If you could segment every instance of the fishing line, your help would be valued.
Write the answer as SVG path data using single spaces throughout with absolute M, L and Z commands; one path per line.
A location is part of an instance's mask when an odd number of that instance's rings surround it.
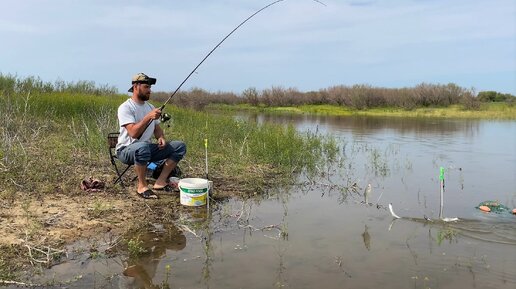
M 195 67 L 179 85 L 169 97 L 163 104 L 160 108 L 160 111 L 164 111 L 163 110 L 173 97 L 180 89 L 183 85 L 202 64 L 225 40 L 248 21 L 256 15 L 269 7 L 285 0 L 277 0 L 265 6 L 258 10 L 248 17 L 237 26 L 220 41 Z M 150 120 L 147 124 L 142 135 L 144 134 L 147 129 L 154 120 Z M 141 137 L 139 135 L 138 139 Z
M 197 65 L 180 84 L 167 100 L 160 108 L 160 110 L 163 110 L 166 105 L 179 90 L 182 86 L 209 56 L 230 36 L 238 29 L 242 26 L 249 20 L 262 11 L 273 5 L 286 0 L 277 0 L 265 6 L 258 10 L 243 21 L 237 26 L 218 43 Z
M 252 14 L 243 21 L 237 26 L 220 41 L 195 67 L 180 84 L 160 108 L 161 112 L 173 97 L 180 89 L 183 85 L 202 64 L 226 39 L 253 17 L 261 12 L 266 9 L 276 4 L 286 0 L 277 0 L 263 7 Z M 311 0 L 322 5 L 327 6 L 323 2 L 316 0 Z M 150 120 L 144 130 L 145 131 L 154 120 Z M 141 136 L 137 138 L 139 139 L 141 137 Z

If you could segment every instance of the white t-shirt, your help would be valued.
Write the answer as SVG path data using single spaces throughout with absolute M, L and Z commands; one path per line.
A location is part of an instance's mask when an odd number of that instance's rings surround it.
M 135 102 L 130 98 L 120 105 L 118 109 L 118 118 L 120 129 L 120 134 L 118 138 L 118 142 L 116 146 L 116 151 L 122 147 L 130 145 L 134 142 L 139 141 L 151 142 L 151 138 L 153 135 L 156 124 L 159 124 L 160 120 L 155 120 L 149 125 L 140 139 L 136 139 L 129 136 L 127 130 L 124 126 L 131 123 L 138 123 L 143 119 L 145 115 L 152 111 L 155 107 L 151 104 L 147 102 L 140 104 Z

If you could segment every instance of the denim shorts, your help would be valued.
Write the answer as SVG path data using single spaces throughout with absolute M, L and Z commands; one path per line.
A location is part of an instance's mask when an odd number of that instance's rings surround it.
M 159 149 L 158 144 L 146 142 L 135 142 L 127 146 L 123 147 L 117 151 L 117 158 L 123 163 L 130 165 L 134 164 L 141 165 L 146 165 L 150 162 L 153 162 L 161 160 L 170 159 L 178 163 L 183 158 L 186 153 L 186 144 L 181 141 L 169 141 L 163 149 Z

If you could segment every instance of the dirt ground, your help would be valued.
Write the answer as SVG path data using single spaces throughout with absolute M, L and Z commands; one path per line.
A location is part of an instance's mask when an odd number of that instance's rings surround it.
M 44 251 L 61 250 L 66 246 L 80 241 L 86 244 L 93 243 L 108 234 L 123 239 L 132 230 L 146 224 L 170 222 L 178 218 L 178 216 L 193 209 L 180 204 L 179 192 L 164 192 L 156 191 L 160 198 L 159 200 L 143 199 L 136 194 L 136 186 L 124 187 L 116 185 L 98 192 L 88 192 L 79 190 L 71 194 L 62 193 L 33 195 L 24 199 L 9 201 L 4 200 L 0 202 L 0 226 L 2 232 L 0 236 L 0 249 L 3 253 L 0 257 L 0 277 L 10 276 L 11 271 L 30 271 L 32 261 L 41 260 L 34 255 L 37 249 Z M 219 201 L 242 193 L 229 190 L 219 191 L 215 189 L 212 193 L 212 198 Z M 47 266 L 52 266 L 52 262 L 48 262 Z M 215 187 L 218 185 L 215 179 Z
M 131 195 L 115 195 L 104 192 L 90 193 L 84 192 L 85 194 L 73 196 L 61 195 L 47 196 L 37 199 L 18 200 L 2 208 L 0 225 L 5 231 L 0 237 L 0 245 L 16 245 L 28 241 L 41 243 L 45 242 L 51 244 L 69 243 L 81 238 L 87 238 L 102 232 L 113 230 L 122 233 L 127 226 L 125 223 L 135 217 L 139 211 L 138 207 L 146 205 L 144 200 Z
M 116 234 L 124 234 L 133 224 L 143 221 L 153 222 L 165 218 L 173 218 L 182 210 L 189 210 L 180 204 L 179 192 L 156 192 L 160 196 L 159 200 L 148 200 L 140 197 L 135 193 L 136 187 L 128 187 L 117 193 L 105 191 L 97 192 L 84 192 L 71 196 L 63 194 L 42 197 L 34 199 L 17 200 L 9 204 L 1 204 L 0 219 L 0 226 L 3 232 L 0 236 L 0 245 L 18 245 L 27 242 L 58 244 L 70 243 L 80 239 L 93 237 L 104 232 L 110 232 Z M 221 192 L 214 196 L 218 199 L 228 197 L 236 192 Z

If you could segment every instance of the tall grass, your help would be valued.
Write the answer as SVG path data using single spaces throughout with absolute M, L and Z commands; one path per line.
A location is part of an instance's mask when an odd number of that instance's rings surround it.
M 270 165 L 284 173 L 296 172 L 304 169 L 313 170 L 317 164 L 323 162 L 323 156 L 330 159 L 334 158 L 336 154 L 337 144 L 330 138 L 309 134 L 302 135 L 291 126 L 285 127 L 267 124 L 259 125 L 242 121 L 237 121 L 230 117 L 219 116 L 215 117 L 206 113 L 189 111 L 174 108 L 172 112 L 174 116 L 174 130 L 172 134 L 188 141 L 190 147 L 194 148 L 194 158 L 204 159 L 204 138 L 208 139 L 210 161 L 223 167 L 232 168 L 237 171 L 248 166 L 260 166 L 265 164 Z
M 0 129 L 0 180 L 4 185 L 0 190 L 13 197 L 15 192 L 32 193 L 62 192 L 67 193 L 78 191 L 78 185 L 83 178 L 93 176 L 109 181 L 114 177 L 108 157 L 106 136 L 109 132 L 118 131 L 116 110 L 128 96 L 110 94 L 99 95 L 97 90 L 62 90 L 58 87 L 33 79 L 20 79 L 0 76 L 1 89 L 0 116 L 5 120 Z M 168 138 L 184 140 L 188 146 L 188 153 L 181 165 L 185 173 L 191 176 L 203 176 L 205 159 L 204 139 L 208 139 L 210 176 L 226 182 L 230 181 L 244 191 L 262 191 L 268 178 L 290 177 L 291 173 L 305 170 L 312 171 L 329 157 L 334 157 L 337 150 L 336 144 L 330 139 L 312 135 L 302 135 L 290 127 L 251 124 L 223 116 L 216 116 L 168 105 L 167 110 L 173 117 L 170 126 L 162 125 Z
M 64 92 L 77 94 L 100 95 L 112 95 L 117 93 L 117 89 L 115 87 L 107 85 L 108 84 L 98 86 L 92 81 L 87 81 L 67 82 L 60 80 L 58 80 L 53 83 L 44 81 L 37 77 L 32 76 L 32 77 L 21 78 L 17 76 L 8 74 L 7 76 L 0 73 L 0 91 L 2 95 L 16 94 L 44 93 L 59 92 Z

